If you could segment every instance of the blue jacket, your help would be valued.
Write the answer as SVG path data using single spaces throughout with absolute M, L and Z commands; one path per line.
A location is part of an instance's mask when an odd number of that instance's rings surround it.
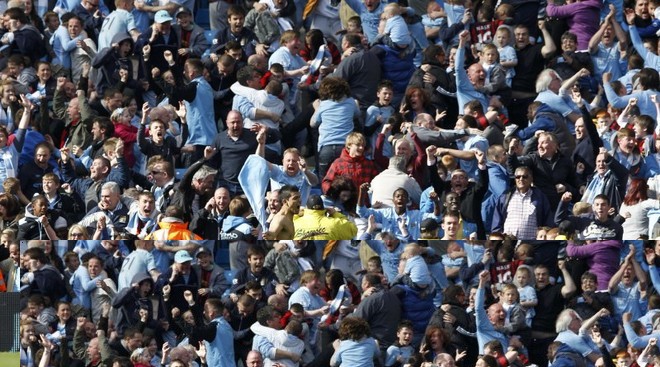
M 399 289 L 396 292 L 401 300 L 402 312 L 402 319 L 410 320 L 413 324 L 413 328 L 416 341 L 421 341 L 421 340 L 432 316 L 435 311 L 435 308 L 433 302 L 433 298 L 430 294 L 423 298 L 420 297 L 420 293 L 405 285 L 398 285 L 394 287 Z
M 496 207 L 497 203 L 500 198 L 510 187 L 510 180 L 509 175 L 505 167 L 499 164 L 492 162 L 488 162 L 487 165 L 488 169 L 489 181 L 488 190 L 485 195 L 483 201 L 481 212 L 485 228 L 491 228 L 492 220 Z
M 390 80 L 393 84 L 394 88 L 394 94 L 402 97 L 415 70 L 415 67 L 413 62 L 414 56 L 412 53 L 407 54 L 402 60 L 399 55 L 399 51 L 384 45 L 377 45 L 373 49 L 381 60 L 382 79 Z

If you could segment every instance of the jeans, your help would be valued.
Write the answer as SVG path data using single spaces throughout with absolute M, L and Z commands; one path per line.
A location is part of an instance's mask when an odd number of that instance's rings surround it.
M 344 149 L 344 145 L 327 145 L 320 148 L 318 153 L 317 160 L 317 167 L 318 177 L 322 180 L 325 176 L 328 170 L 330 165 L 340 156 L 343 149 Z

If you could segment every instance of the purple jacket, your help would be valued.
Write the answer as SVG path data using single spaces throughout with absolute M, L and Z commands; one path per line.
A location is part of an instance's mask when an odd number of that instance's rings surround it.
M 586 259 L 589 270 L 597 276 L 598 290 L 607 290 L 609 281 L 619 268 L 620 253 L 622 246 L 621 241 L 615 240 L 606 240 L 580 246 L 569 243 L 566 250 L 568 256 Z M 580 280 L 574 280 L 577 282 Z
M 583 0 L 571 4 L 561 5 L 548 4 L 546 9 L 547 15 L 551 17 L 566 18 L 569 30 L 577 36 L 577 51 L 587 50 L 590 39 L 599 29 L 600 19 L 600 10 L 603 3 L 599 0 Z M 556 47 L 560 50 L 560 44 Z

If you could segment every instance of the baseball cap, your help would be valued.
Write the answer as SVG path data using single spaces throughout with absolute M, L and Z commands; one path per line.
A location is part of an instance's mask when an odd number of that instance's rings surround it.
M 166 10 L 159 10 L 155 15 L 154 20 L 156 23 L 160 23 L 160 24 L 172 21 L 173 19 Z
M 426 218 L 421 222 L 420 227 L 420 231 L 423 232 L 429 232 L 437 230 L 439 226 L 438 225 L 437 221 L 432 218 Z
M 189 251 L 184 250 L 180 250 L 175 253 L 174 260 L 175 262 L 180 264 L 183 263 L 192 261 L 193 259 L 188 252 Z
M 318 195 L 310 195 L 307 201 L 306 206 L 308 209 L 317 210 L 323 210 L 324 206 L 322 198 Z
M 185 13 L 192 16 L 192 12 L 187 8 L 182 6 L 178 8 L 175 14 L 175 17 L 178 17 L 180 14 Z

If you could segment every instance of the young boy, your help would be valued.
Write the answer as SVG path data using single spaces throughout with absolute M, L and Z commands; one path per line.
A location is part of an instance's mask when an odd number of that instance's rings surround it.
M 68 223 L 74 223 L 80 220 L 83 214 L 82 209 L 82 202 L 77 201 L 75 198 L 67 194 L 60 193 L 59 190 L 61 186 L 60 178 L 55 174 L 51 172 L 46 174 L 42 177 L 42 187 L 44 195 L 47 199 L 49 209 L 55 210 L 65 217 Z
M 387 123 L 389 117 L 393 115 L 395 110 L 391 103 L 394 93 L 392 81 L 384 80 L 378 85 L 377 94 L 377 102 L 373 105 L 367 108 L 365 123 L 365 134 L 370 147 L 375 147 L 377 138 L 377 133 L 383 124 Z M 393 151 L 391 144 L 385 136 L 385 141 L 383 149 L 383 154 L 385 157 L 389 157 L 393 155 Z
M 371 43 L 376 44 L 381 43 L 400 51 L 400 56 L 405 56 L 405 54 L 413 51 L 412 43 L 413 43 L 411 35 L 407 25 L 401 14 L 403 9 L 396 3 L 391 3 L 386 5 L 381 17 L 381 23 L 378 28 L 379 32 L 378 37 Z M 386 23 L 383 25 L 383 20 Z
M 401 261 L 399 265 L 399 274 L 392 284 L 402 283 L 423 294 L 421 298 L 428 294 L 432 293 L 434 289 L 434 282 L 428 267 L 424 259 L 421 255 L 427 251 L 416 243 L 409 243 L 405 248 L 401 256 Z M 403 272 L 400 271 L 403 267 Z M 426 250 L 430 250 L 428 247 Z
M 149 138 L 145 137 L 145 133 L 147 122 L 147 117 L 151 109 L 146 101 L 142 108 L 143 114 L 137 134 L 137 141 L 140 151 L 146 156 L 147 160 L 154 156 L 159 155 L 165 160 L 169 161 L 173 164 L 176 155 L 180 154 L 180 149 L 174 137 L 166 134 L 168 126 L 163 121 L 156 119 L 152 120 L 149 126 Z M 186 141 L 187 137 L 183 134 L 182 141 Z
M 413 337 L 413 324 L 407 320 L 402 320 L 399 324 L 397 330 L 397 341 L 392 345 L 387 348 L 385 363 L 385 367 L 396 366 L 402 366 L 408 363 L 409 359 L 415 354 L 415 350 L 411 344 Z

